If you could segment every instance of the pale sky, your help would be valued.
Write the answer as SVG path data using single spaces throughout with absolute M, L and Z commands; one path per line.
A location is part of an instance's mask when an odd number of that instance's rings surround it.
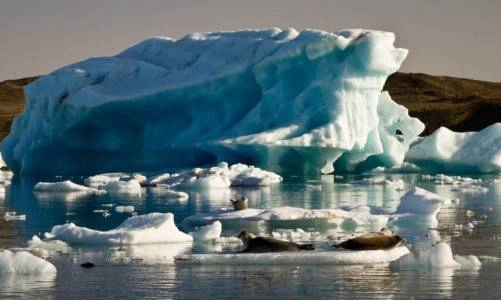
M 368 28 L 395 32 L 397 36 L 396 45 L 411 50 L 401 70 L 407 72 L 422 72 L 431 74 L 457 76 L 501 82 L 501 0 L 351 0 L 347 1 L 321 0 L 298 1 L 294 0 L 275 1 L 271 0 L 198 0 L 0 0 L 0 80 L 17 78 L 47 73 L 67 64 L 93 56 L 105 56 L 112 55 L 151 36 L 167 36 L 178 38 L 190 32 L 199 32 L 253 28 L 279 27 L 312 28 L 333 31 L 345 28 Z

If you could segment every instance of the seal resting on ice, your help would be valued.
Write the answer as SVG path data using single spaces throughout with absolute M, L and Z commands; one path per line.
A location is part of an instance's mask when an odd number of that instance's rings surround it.
M 384 228 L 379 232 L 372 232 L 355 238 L 349 239 L 333 246 L 337 248 L 342 248 L 350 250 L 385 250 L 392 249 L 399 246 L 403 245 L 405 241 L 402 237 L 398 235 L 394 235 L 392 231 L 388 228 Z
M 309 250 L 314 250 L 313 244 L 308 244 L 300 245 L 292 242 L 288 242 L 279 240 L 269 237 L 258 237 L 252 238 L 249 232 L 243 230 L 238 236 L 244 243 L 245 249 L 240 252 L 245 253 L 255 253 L 278 252 L 294 251 Z

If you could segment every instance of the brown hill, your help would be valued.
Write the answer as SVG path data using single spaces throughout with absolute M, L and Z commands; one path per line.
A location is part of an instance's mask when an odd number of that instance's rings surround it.
M 501 83 L 490 82 L 444 76 L 434 76 L 417 73 L 395 73 L 389 77 L 384 88 L 389 91 L 391 96 L 396 102 L 405 106 L 409 109 L 411 116 L 417 117 L 426 124 L 424 135 L 428 135 L 442 125 L 456 131 L 478 131 L 495 122 L 501 122 Z M 24 104 L 24 96 L 22 87 L 38 77 L 31 77 L 0 82 L 0 140 L 8 134 L 13 118 L 22 112 Z

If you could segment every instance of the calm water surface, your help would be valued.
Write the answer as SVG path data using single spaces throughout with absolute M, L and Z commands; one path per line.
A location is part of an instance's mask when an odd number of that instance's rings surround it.
M 373 299 L 404 298 L 472 298 L 481 295 L 485 299 L 498 299 L 501 295 L 501 261 L 484 261 L 480 270 L 441 269 L 425 270 L 396 270 L 386 266 L 306 266 L 302 265 L 276 266 L 210 266 L 172 262 L 172 257 L 178 254 L 216 252 L 226 249 L 220 245 L 154 245 L 119 247 L 74 247 L 71 253 L 53 255 L 48 259 L 59 269 L 56 276 L 33 277 L 29 276 L 0 276 L 0 299 L 39 298 L 43 299 L 94 298 L 174 298 L 194 299 L 209 298 L 223 299 L 233 298 L 303 298 L 368 298 Z M 166 197 L 157 188 L 145 188 L 140 195 L 111 195 L 87 197 L 77 194 L 34 195 L 31 188 L 39 179 L 15 179 L 4 196 L 0 196 L 0 216 L 8 210 L 27 215 L 26 221 L 0 221 L 0 248 L 25 247 L 30 237 L 49 231 L 55 225 L 72 222 L 78 225 L 103 230 L 114 228 L 131 214 L 118 214 L 111 209 L 111 216 L 105 218 L 94 210 L 103 208 L 101 204 L 133 205 L 139 214 L 154 212 L 174 212 L 178 227 L 182 229 L 182 220 L 187 216 L 228 206 L 230 197 L 244 194 L 249 197 L 251 206 L 259 208 L 289 206 L 312 208 L 333 208 L 368 205 L 380 213 L 392 213 L 404 192 L 389 186 L 351 186 L 348 182 L 361 176 L 347 177 L 336 181 L 333 176 L 323 176 L 317 180 L 286 178 L 284 183 L 270 188 L 221 190 L 202 192 L 190 192 L 190 200 L 182 201 Z M 405 191 L 417 185 L 445 197 L 460 199 L 459 205 L 444 206 L 439 214 L 439 231 L 413 232 L 400 232 L 411 244 L 431 234 L 440 235 L 441 239 L 451 243 L 454 254 L 501 257 L 501 184 L 485 184 L 490 190 L 486 193 L 459 192 L 446 185 L 437 185 L 421 180 L 419 175 L 393 175 L 366 175 L 405 180 Z M 465 224 L 478 220 L 478 226 L 471 232 L 454 230 L 454 224 Z M 83 270 L 79 265 L 88 261 L 95 262 L 96 268 Z M 238 229 L 223 229 L 223 236 L 233 236 Z M 316 246 L 328 248 L 333 242 L 317 242 Z M 472 217 L 467 217 L 466 210 L 475 212 Z M 82 178 L 72 178 L 78 183 Z

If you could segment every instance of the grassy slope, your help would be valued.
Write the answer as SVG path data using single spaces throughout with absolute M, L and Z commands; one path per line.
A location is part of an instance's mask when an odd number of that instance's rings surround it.
M 389 77 L 384 89 L 389 91 L 391 96 L 396 102 L 405 106 L 409 109 L 411 115 L 417 117 L 426 124 L 425 135 L 429 134 L 439 127 L 444 126 L 456 131 L 477 131 L 495 122 L 501 122 L 501 83 L 497 83 L 442 76 L 434 76 L 416 73 L 396 73 Z M 23 86 L 36 79 L 35 77 L 0 82 L 0 140 L 8 134 L 13 118 L 22 111 L 24 104 Z

